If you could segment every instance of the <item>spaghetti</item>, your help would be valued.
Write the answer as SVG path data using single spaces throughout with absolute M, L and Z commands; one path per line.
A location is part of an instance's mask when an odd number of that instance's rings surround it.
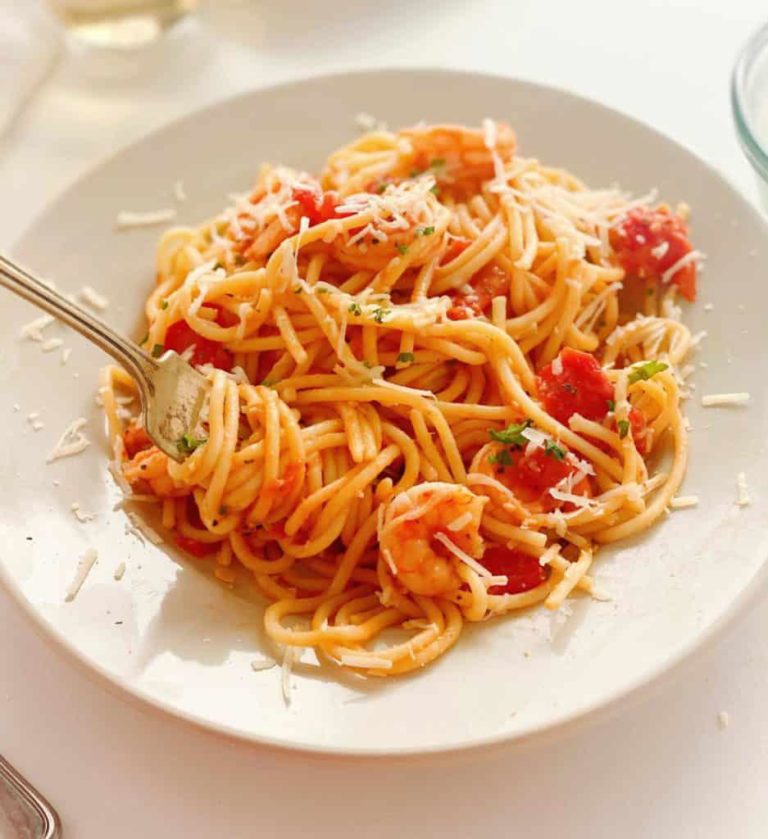
M 269 602 L 264 619 L 268 636 L 287 650 L 311 646 L 318 656 L 367 675 L 403 674 L 432 662 L 456 642 L 465 624 L 540 604 L 556 610 L 576 591 L 601 597 L 590 572 L 600 546 L 641 533 L 665 512 L 680 486 L 686 463 L 686 430 L 679 402 L 685 394 L 681 364 L 693 343 L 676 298 L 695 299 L 698 254 L 689 243 L 683 213 L 612 189 L 590 190 L 572 175 L 517 155 L 515 134 L 506 124 L 486 121 L 480 130 L 448 125 L 369 133 L 331 155 L 319 179 L 284 167 L 263 166 L 254 189 L 200 228 L 173 228 L 160 239 L 156 285 L 145 305 L 149 331 L 142 345 L 156 355 L 174 349 L 208 375 L 211 393 L 199 430 L 178 442 L 189 458 L 175 463 L 151 444 L 137 417 L 126 418 L 116 392 L 135 387 L 124 371 L 109 367 L 102 373 L 102 392 L 120 469 L 135 496 L 161 503 L 163 525 L 187 553 L 210 558 L 218 578 L 230 584 L 241 566 Z

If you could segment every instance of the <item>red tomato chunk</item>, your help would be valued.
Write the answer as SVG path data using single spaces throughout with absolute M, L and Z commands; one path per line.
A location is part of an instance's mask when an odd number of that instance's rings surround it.
M 497 266 L 491 265 L 484 268 L 471 278 L 467 288 L 452 293 L 453 305 L 448 312 L 448 318 L 455 320 L 460 320 L 474 317 L 484 314 L 489 308 L 493 299 L 498 296 L 506 296 L 509 290 L 510 279 L 506 272 Z
M 493 586 L 488 589 L 488 593 L 493 595 L 521 593 L 535 588 L 547 580 L 549 573 L 549 569 L 540 565 L 538 558 L 529 555 L 521 551 L 494 544 L 487 547 L 480 562 L 495 576 L 506 576 L 508 581 L 506 585 Z
M 172 350 L 180 354 L 190 347 L 194 345 L 194 349 L 190 362 L 193 366 L 211 363 L 214 367 L 227 371 L 231 370 L 234 362 L 233 354 L 224 348 L 221 344 L 201 336 L 190 327 L 184 319 L 171 324 L 166 333 L 164 346 L 166 350 Z
M 218 548 L 218 543 L 209 543 L 203 542 L 178 534 L 175 538 L 177 545 L 186 552 L 196 557 L 201 558 L 208 556 Z
M 539 396 L 547 412 L 560 422 L 567 426 L 571 416 L 577 413 L 589 420 L 602 421 L 609 409 L 609 401 L 614 399 L 613 387 L 597 361 L 591 354 L 565 347 L 559 355 L 562 371 L 554 373 L 552 363 L 545 366 L 537 377 Z
M 302 216 L 308 217 L 311 227 L 337 217 L 336 207 L 339 202 L 338 194 L 333 191 L 323 192 L 320 188 L 314 189 L 309 185 L 298 185 L 293 188 L 293 197 L 299 204 Z
M 682 258 L 693 251 L 685 222 L 666 208 L 662 207 L 654 209 L 641 207 L 631 210 L 615 229 L 611 230 L 611 243 L 619 263 L 629 275 L 644 279 L 657 281 Z M 695 301 L 697 288 L 697 265 L 695 259 L 680 267 L 668 280 L 677 286 L 683 297 L 690 302 Z

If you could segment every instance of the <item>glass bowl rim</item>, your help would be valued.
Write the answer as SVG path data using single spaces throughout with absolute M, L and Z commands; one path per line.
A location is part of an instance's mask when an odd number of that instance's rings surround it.
M 751 163 L 762 177 L 768 180 L 768 148 L 759 141 L 751 127 L 748 108 L 745 102 L 745 97 L 748 77 L 756 59 L 764 52 L 768 52 L 768 22 L 753 33 L 740 50 L 733 69 L 731 81 L 731 105 L 739 139 L 744 150 Z

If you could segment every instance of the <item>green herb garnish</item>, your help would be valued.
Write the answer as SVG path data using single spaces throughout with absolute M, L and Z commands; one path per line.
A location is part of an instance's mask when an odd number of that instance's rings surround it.
M 167 310 L 169 304 L 167 299 L 164 299 L 160 301 L 160 308 L 163 310 Z
M 648 380 L 658 373 L 668 369 L 668 364 L 654 360 L 652 360 L 633 367 L 629 375 L 628 380 L 630 384 L 643 380 Z
M 155 344 L 152 349 L 151 352 L 152 357 L 159 358 L 163 354 L 165 350 L 164 345 L 160 344 Z
M 274 387 L 281 379 L 273 379 L 265 378 L 260 384 L 265 387 Z
M 382 324 L 386 318 L 391 315 L 391 310 L 380 307 L 377 307 L 373 312 L 373 318 L 377 323 Z
M 381 184 L 380 184 L 377 190 L 378 194 L 383 194 L 387 188 L 387 184 L 383 183 Z
M 545 454 L 550 456 L 560 461 L 564 460 L 566 455 L 566 451 L 556 444 L 548 440 L 547 439 L 544 443 Z
M 397 251 L 402 255 L 405 255 L 408 251 L 408 246 L 401 243 L 398 243 L 396 246 Z
M 436 169 L 444 167 L 446 164 L 446 160 L 442 158 L 437 158 L 432 160 L 430 164 L 430 169 Z
M 415 359 L 414 353 L 410 352 L 401 352 L 397 357 L 397 361 L 403 363 L 413 362 Z
M 516 424 L 511 424 L 505 429 L 501 431 L 494 429 L 489 429 L 489 436 L 495 441 L 508 445 L 512 445 L 520 447 L 527 445 L 529 441 L 523 436 L 522 432 L 532 426 L 532 421 L 529 418 L 522 423 Z
M 177 447 L 180 452 L 184 454 L 190 454 L 200 446 L 207 442 L 207 439 L 200 439 L 192 437 L 189 433 L 185 433 L 177 442 Z
M 361 307 L 358 303 L 354 302 L 348 306 L 348 311 L 355 316 L 359 316 L 363 313 Z
M 612 412 L 615 411 L 615 401 L 610 399 L 607 402 L 608 411 Z
M 619 420 L 617 424 L 618 430 L 618 434 L 620 439 L 624 439 L 627 435 L 629 431 L 630 425 L 629 421 L 625 420 Z
M 504 466 L 510 466 L 514 464 L 510 453 L 507 449 L 503 448 L 495 454 L 490 455 L 488 459 L 489 463 Z
M 435 230 L 434 226 L 425 227 L 417 228 L 416 235 L 421 236 L 426 236 L 434 234 Z

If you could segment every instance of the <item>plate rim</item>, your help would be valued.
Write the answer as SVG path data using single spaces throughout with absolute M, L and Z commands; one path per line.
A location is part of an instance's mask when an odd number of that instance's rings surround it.
M 37 633 L 51 648 L 65 653 L 65 657 L 92 681 L 123 700 L 141 709 L 156 711 L 208 734 L 234 742 L 299 754 L 343 758 L 408 758 L 465 753 L 470 750 L 498 748 L 559 735 L 567 728 L 595 723 L 600 713 L 613 713 L 644 689 L 659 685 L 684 663 L 696 659 L 739 618 L 744 616 L 765 592 L 768 570 L 765 556 L 751 579 L 712 622 L 662 662 L 633 677 L 613 692 L 593 699 L 549 722 L 541 722 L 519 732 L 504 732 L 469 738 L 461 742 L 397 748 L 307 743 L 246 731 L 183 709 L 132 684 L 91 659 L 49 622 L 25 595 L 4 563 L 0 560 L 0 584 Z M 187 112 L 116 148 L 107 156 L 87 167 L 73 180 L 54 193 L 34 215 L 8 249 L 12 252 L 53 208 L 78 190 L 82 182 L 96 176 L 128 151 L 156 141 L 157 137 L 190 120 L 196 120 L 221 108 L 230 108 L 261 94 L 301 87 L 309 83 L 331 83 L 335 80 L 387 76 L 449 76 L 490 80 L 525 88 L 533 95 L 543 91 L 567 98 L 579 105 L 608 112 L 611 116 L 674 147 L 706 169 L 754 219 L 768 239 L 768 219 L 718 167 L 661 130 L 616 108 L 564 87 L 509 75 L 473 70 L 429 66 L 419 67 L 383 66 L 358 70 L 346 70 L 294 78 L 248 89 Z

